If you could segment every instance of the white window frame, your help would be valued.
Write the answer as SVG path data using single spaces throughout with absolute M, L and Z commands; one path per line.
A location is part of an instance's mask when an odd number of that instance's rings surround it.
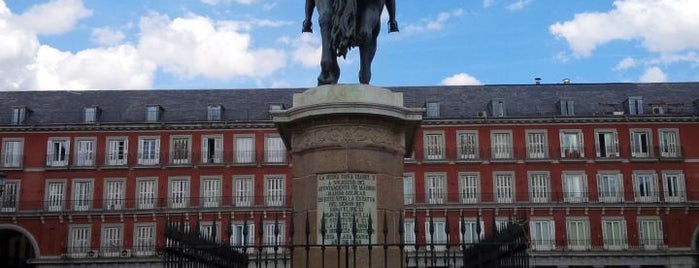
M 154 209 L 159 206 L 158 203 L 158 177 L 143 177 L 136 179 L 136 191 L 137 209 Z M 149 187 L 150 189 L 144 189 Z M 150 190 L 146 192 L 145 190 Z
M 595 136 L 596 158 L 617 158 L 621 155 L 619 153 L 618 134 L 616 129 L 596 129 L 594 132 Z M 600 136 L 601 134 L 603 137 L 602 139 Z
M 546 171 L 529 171 L 528 174 L 529 198 L 530 202 L 535 203 L 545 203 L 550 202 L 551 198 L 551 187 L 550 172 Z
M 639 236 L 638 237 L 640 245 L 642 249 L 651 250 L 656 250 L 664 246 L 663 226 L 662 221 L 660 217 L 654 216 L 645 216 L 641 217 L 638 217 L 637 220 Z
M 47 147 L 46 164 L 49 167 L 67 167 L 70 157 L 70 153 L 71 149 L 70 144 L 70 138 L 66 137 L 50 137 L 47 143 Z
M 513 135 L 511 130 L 491 130 L 491 158 L 494 160 L 507 160 L 514 159 L 513 140 Z
M 81 167 L 92 167 L 96 165 L 95 158 L 97 142 L 95 137 L 79 137 L 75 138 L 74 153 L 74 165 Z
M 424 147 L 424 160 L 429 161 L 436 161 L 445 159 L 445 136 L 443 131 L 425 131 L 423 135 Z
M 527 159 L 545 159 L 549 158 L 548 141 L 548 135 L 546 130 L 526 130 L 527 154 Z
M 201 237 L 203 237 L 208 240 L 212 240 L 218 243 L 220 242 L 221 234 L 223 230 L 221 228 L 221 223 L 217 221 L 204 221 L 199 223 L 199 233 Z M 215 225 L 216 231 L 215 236 L 212 235 L 213 229 Z
M 566 234 L 567 246 L 569 250 L 587 250 L 591 248 L 590 233 L 590 227 L 589 218 L 585 217 L 566 217 Z
M 653 155 L 653 150 L 652 133 L 650 129 L 630 129 L 631 149 L 631 154 L 632 158 L 651 158 Z M 644 147 L 643 140 L 640 135 L 644 134 L 646 138 L 645 139 L 645 145 Z
M 181 177 L 170 177 L 168 181 L 168 203 L 170 208 L 177 209 L 188 208 L 190 203 L 189 201 L 191 188 L 190 178 L 185 176 Z
M 199 205 L 205 208 L 219 207 L 221 206 L 222 188 L 222 180 L 220 176 L 201 176 L 200 188 L 201 204 Z
M 50 212 L 57 212 L 65 210 L 66 188 L 67 183 L 65 179 L 49 179 L 51 180 L 46 180 L 45 193 L 46 210 Z
M 281 137 L 278 135 L 265 135 L 265 163 L 286 163 L 286 148 Z
M 532 247 L 533 250 L 538 251 L 554 250 L 556 248 L 555 221 L 551 218 L 534 218 L 530 220 L 530 232 Z
M 584 150 L 584 136 L 582 130 L 578 129 L 564 129 L 559 131 L 560 142 L 560 146 L 561 158 L 568 159 L 579 159 L 585 157 Z M 569 137 L 575 136 L 574 140 L 566 139 Z
M 474 244 L 485 238 L 485 233 L 484 222 L 485 221 L 481 220 L 477 223 L 480 225 L 480 238 L 477 231 L 477 227 L 478 229 L 476 218 L 464 218 L 465 228 L 464 226 L 465 231 L 462 235 L 461 230 L 461 220 L 459 217 L 458 222 L 459 232 L 459 241 L 463 243 L 470 244 Z
M 633 171 L 633 182 L 634 198 L 636 202 L 659 202 L 659 190 L 658 179 L 657 174 L 653 171 L 640 171 L 636 170 L 638 171 Z
M 446 218 L 439 218 L 435 217 L 431 219 L 434 224 L 434 231 L 431 236 L 429 231 L 430 227 L 430 218 L 426 219 L 424 224 L 425 226 L 424 233 L 426 245 L 429 248 L 433 240 L 434 242 L 434 246 L 435 250 L 439 251 L 443 251 L 446 249 L 446 245 L 448 237 L 445 232 L 446 228 Z
M 479 151 L 479 143 L 478 132 L 475 130 L 469 130 L 465 131 L 457 131 L 456 135 L 457 139 L 458 156 L 459 160 L 476 160 L 480 158 Z
M 191 164 L 192 148 L 192 139 L 191 135 L 175 135 L 170 137 L 170 164 L 175 165 L 187 165 Z
M 662 171 L 663 178 L 663 182 L 664 202 L 686 202 L 686 189 L 685 180 L 684 176 L 683 171 L 679 170 L 675 171 L 671 170 Z
M 222 118 L 222 114 L 223 110 L 221 105 L 208 105 L 207 108 L 207 120 L 210 121 L 220 121 Z
M 243 246 L 247 248 L 248 253 L 254 252 L 256 250 L 254 247 L 256 242 L 255 237 L 255 224 L 253 219 L 247 220 L 247 235 L 244 235 L 244 231 L 245 221 L 234 221 L 231 225 L 231 236 L 229 237 L 230 245 L 238 249 L 242 249 Z M 247 237 L 247 241 L 243 240 Z
M 461 204 L 474 204 L 480 202 L 481 198 L 481 192 L 480 173 L 476 172 L 459 172 L 459 196 Z
M 413 173 L 404 173 L 403 176 L 403 186 L 404 204 L 407 205 L 414 204 L 415 202 L 415 174 Z
M 139 136 L 138 141 L 138 165 L 160 165 L 160 137 L 156 136 Z
M 276 207 L 285 205 L 286 176 L 282 174 L 275 175 L 264 175 L 265 187 L 265 206 L 272 206 Z
M 622 250 L 628 248 L 628 241 L 626 220 L 624 218 L 612 217 L 602 217 L 602 224 L 603 248 L 606 250 Z M 613 230 L 609 228 L 615 228 L 614 225 L 618 226 L 620 230 Z M 608 237 L 611 235 L 613 237 Z
M 564 171 L 561 177 L 562 181 L 563 189 L 564 202 L 573 203 L 579 203 L 588 201 L 588 195 L 587 176 L 584 171 Z M 577 190 L 578 187 L 581 187 L 580 191 Z M 575 182 L 574 180 L 579 180 L 579 182 Z
M 255 184 L 254 179 L 254 175 L 241 175 L 239 176 L 233 176 L 233 189 L 234 205 L 237 207 L 250 207 L 254 205 L 254 195 L 255 191 L 254 188 Z
M 624 202 L 624 191 L 623 174 L 619 171 L 598 171 L 597 177 L 598 201 L 604 203 L 615 203 Z
M 4 190 L 2 195 L 0 199 L 0 212 L 16 212 L 19 206 L 21 189 L 20 188 L 20 180 L 7 180 L 4 184 Z
M 13 107 L 12 110 L 12 119 L 11 121 L 12 125 L 20 125 L 24 124 L 27 118 L 28 110 L 26 107 Z
M 71 209 L 74 211 L 89 211 L 92 207 L 94 192 L 94 180 L 85 178 L 86 179 L 73 179 L 71 189 Z M 81 188 L 85 186 L 87 188 Z
M 202 164 L 221 164 L 224 162 L 223 157 L 223 135 L 203 135 L 201 143 L 201 160 Z M 210 140 L 214 144 L 208 144 Z
M 100 250 L 101 256 L 110 257 L 115 257 L 119 255 L 123 249 L 124 235 L 124 229 L 123 224 L 104 224 L 101 229 L 101 235 Z
M 516 199 L 515 175 L 514 172 L 508 172 L 498 171 L 493 173 L 494 201 L 497 203 L 514 203 Z
M 2 160 L 1 164 L 3 168 L 21 168 L 23 163 L 24 138 L 2 138 Z
M 234 159 L 234 163 L 239 164 L 251 164 L 255 163 L 256 158 L 255 147 L 255 136 L 252 134 L 239 134 L 234 136 L 234 150 L 233 155 Z
M 126 193 L 126 178 L 106 178 L 104 185 L 104 191 L 103 195 L 104 201 L 104 210 L 121 210 L 125 209 Z
M 446 203 L 446 173 L 440 172 L 435 173 L 426 173 L 424 178 L 425 182 L 425 191 L 427 204 L 442 204 Z
M 263 222 L 264 226 L 264 239 L 263 243 L 266 247 L 265 250 L 270 253 L 275 253 L 274 246 L 279 246 L 280 248 L 276 251 L 281 254 L 281 247 L 286 244 L 285 237 L 285 226 L 284 221 L 277 221 L 278 231 L 279 231 L 278 235 L 274 235 L 275 221 L 267 221 Z
M 414 219 L 406 219 L 404 222 L 404 235 L 403 239 L 405 246 L 405 251 L 415 251 L 415 245 L 417 241 L 414 228 L 415 228 L 415 223 Z
M 128 137 L 107 137 L 106 140 L 107 151 L 105 163 L 110 166 L 123 166 L 127 165 L 128 161 Z M 119 144 L 119 143 L 123 143 L 123 146 Z
M 89 224 L 72 224 L 69 226 L 68 241 L 68 253 L 70 257 L 77 258 L 82 258 L 87 257 L 88 252 L 92 250 L 91 246 L 91 242 L 92 232 L 91 233 L 92 226 Z
M 83 118 L 85 123 L 93 123 L 97 121 L 98 113 L 98 107 L 94 106 L 90 107 L 85 107 L 84 110 L 84 118 Z
M 155 254 L 156 245 L 157 225 L 154 223 L 135 223 L 133 230 L 133 254 L 136 256 L 151 256 Z
M 681 149 L 681 144 L 679 134 L 679 129 L 673 128 L 662 128 L 658 130 L 658 140 L 660 153 L 660 157 L 665 158 L 678 158 L 682 156 Z
M 150 105 L 146 106 L 146 111 L 145 118 L 146 122 L 156 122 L 160 121 L 160 117 L 161 107 L 158 105 Z

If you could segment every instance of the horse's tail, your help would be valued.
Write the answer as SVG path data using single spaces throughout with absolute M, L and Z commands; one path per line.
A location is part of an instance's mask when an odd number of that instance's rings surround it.
M 335 50 L 338 56 L 346 57 L 347 51 L 355 45 L 356 26 L 357 6 L 357 0 L 335 0 L 333 3 L 333 22 L 331 34 L 331 41 L 333 49 Z

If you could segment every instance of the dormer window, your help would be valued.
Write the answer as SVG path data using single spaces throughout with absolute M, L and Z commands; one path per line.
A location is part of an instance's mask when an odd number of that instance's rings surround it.
M 651 108 L 652 114 L 657 115 L 661 115 L 667 113 L 666 108 L 664 105 L 654 104 L 656 105 L 651 105 Z
M 426 117 L 431 118 L 436 118 L 440 116 L 440 103 L 438 102 L 427 102 L 426 105 Z
M 561 117 L 562 116 L 573 116 L 575 115 L 574 108 L 574 101 L 570 100 L 560 100 L 558 104 Z
M 210 121 L 217 121 L 221 120 L 222 116 L 222 110 L 223 110 L 221 105 L 209 105 L 207 108 L 207 120 Z
M 504 117 L 505 115 L 505 103 L 503 99 L 493 99 L 490 104 L 491 112 L 492 116 L 497 117 Z
M 98 107 L 94 106 L 92 107 L 88 107 L 84 108 L 84 122 L 87 123 L 93 123 L 97 121 L 98 115 Z
M 12 109 L 12 118 L 11 120 L 13 125 L 20 125 L 25 123 L 27 116 L 27 110 L 29 110 L 25 107 L 15 107 L 13 108 Z
M 629 115 L 643 115 L 643 104 L 642 97 L 638 96 L 634 96 L 632 97 L 628 97 L 627 102 L 627 111 Z
M 280 103 L 274 103 L 269 105 L 269 111 L 277 111 L 284 110 L 284 105 Z
M 149 122 L 158 122 L 160 119 L 161 107 L 158 105 L 150 105 L 146 107 L 146 121 Z

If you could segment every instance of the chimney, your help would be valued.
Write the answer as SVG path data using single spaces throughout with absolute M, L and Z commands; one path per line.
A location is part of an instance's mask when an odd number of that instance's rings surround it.
M 567 84 L 566 85 L 571 83 L 571 80 L 568 78 L 564 78 L 563 80 L 563 84 Z
M 539 77 L 537 77 L 533 80 L 535 80 L 535 84 L 538 85 L 542 84 L 541 83 L 541 80 L 543 80 Z

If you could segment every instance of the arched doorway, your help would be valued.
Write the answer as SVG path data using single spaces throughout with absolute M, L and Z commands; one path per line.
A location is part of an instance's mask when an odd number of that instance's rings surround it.
M 37 253 L 35 249 L 36 244 L 32 237 L 29 237 L 30 234 L 23 229 L 16 226 L 0 225 L 0 267 L 15 268 L 27 268 L 34 267 L 34 265 L 28 263 L 29 260 L 36 258 Z

